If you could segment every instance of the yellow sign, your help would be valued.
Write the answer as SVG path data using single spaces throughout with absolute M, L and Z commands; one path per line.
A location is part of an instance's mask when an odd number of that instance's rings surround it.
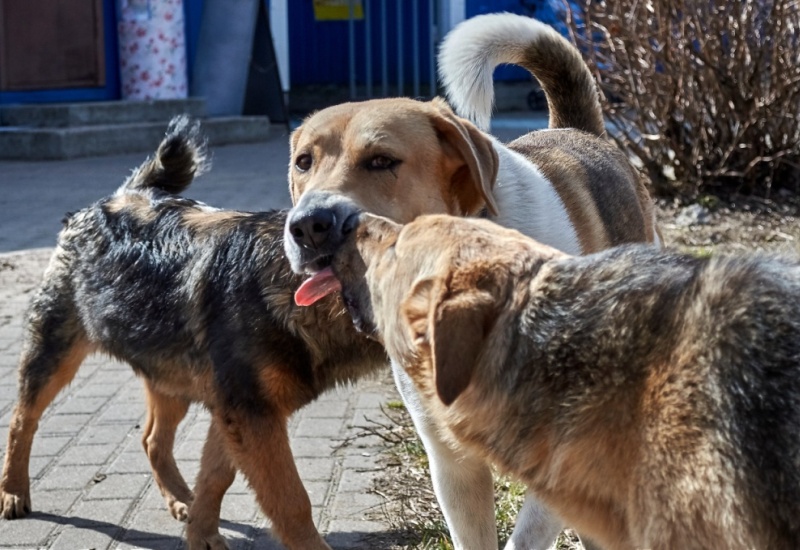
M 363 6 L 361 0 L 313 0 L 315 19 L 318 21 L 346 20 L 350 18 L 351 3 L 353 18 L 359 20 L 363 19 Z

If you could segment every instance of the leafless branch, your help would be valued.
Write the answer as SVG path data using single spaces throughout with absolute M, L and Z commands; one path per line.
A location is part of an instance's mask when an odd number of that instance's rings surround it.
M 607 119 L 615 129 L 610 136 L 646 170 L 658 193 L 693 196 L 709 188 L 739 189 L 767 196 L 776 186 L 800 192 L 800 17 L 799 0 L 762 0 L 750 2 L 730 2 L 726 0 L 572 0 L 566 8 L 568 34 L 585 55 L 608 100 L 604 106 Z

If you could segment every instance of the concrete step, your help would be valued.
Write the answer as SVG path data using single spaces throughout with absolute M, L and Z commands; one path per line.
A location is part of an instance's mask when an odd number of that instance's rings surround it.
M 0 107 L 0 126 L 30 127 L 37 128 L 64 128 L 76 126 L 126 124 L 149 122 L 161 122 L 183 113 L 199 118 L 205 116 L 205 102 L 201 97 L 176 100 L 86 102 L 78 103 L 13 105 Z
M 169 116 L 165 116 L 158 122 L 144 122 L 117 124 L 99 124 L 80 126 L 38 128 L 34 127 L 0 126 L 0 159 L 27 160 L 52 160 L 140 152 L 154 151 L 165 132 Z M 216 117 L 202 120 L 202 129 L 212 145 L 265 141 L 270 135 L 270 122 L 267 116 L 243 116 L 239 117 Z

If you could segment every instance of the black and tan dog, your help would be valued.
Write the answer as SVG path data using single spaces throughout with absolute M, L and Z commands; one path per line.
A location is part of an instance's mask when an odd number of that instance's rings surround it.
M 407 370 L 445 437 L 480 454 L 519 478 L 564 520 L 606 548 L 800 549 L 800 261 L 765 257 L 696 258 L 636 244 L 584 257 L 571 257 L 490 222 L 443 216 L 425 216 L 403 227 L 380 217 L 362 215 L 327 273 L 306 281 L 302 295 L 325 296 L 314 289 L 320 278 L 329 289 L 341 284 L 343 297 L 359 327 L 381 339 L 391 357 Z
M 3 517 L 20 519 L 31 510 L 28 468 L 32 441 L 42 412 L 74 375 L 89 352 L 103 352 L 129 363 L 145 383 L 149 413 L 142 440 L 159 486 L 174 516 L 188 520 L 187 537 L 191 548 L 226 548 L 218 532 L 220 503 L 237 470 L 242 470 L 279 538 L 292 549 L 328 548 L 313 525 L 310 502 L 298 475 L 289 446 L 286 418 L 336 383 L 352 380 L 387 363 L 383 348 L 356 333 L 338 298 L 327 300 L 312 309 L 295 307 L 292 295 L 300 282 L 284 258 L 282 235 L 286 217 L 284 212 L 250 213 L 219 210 L 177 196 L 206 165 L 197 126 L 182 118 L 173 121 L 154 158 L 142 164 L 116 193 L 69 217 L 30 310 L 19 371 L 19 401 L 12 416 L 0 495 Z M 191 402 L 201 402 L 210 409 L 212 417 L 194 497 L 177 469 L 172 452 L 174 433 Z

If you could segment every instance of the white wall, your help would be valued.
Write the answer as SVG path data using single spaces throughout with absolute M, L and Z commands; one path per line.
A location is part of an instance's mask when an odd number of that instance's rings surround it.
M 459 23 L 465 19 L 466 15 L 466 0 L 440 0 L 440 17 L 439 19 L 442 23 L 442 27 L 440 30 L 440 37 L 442 37 L 450 30 Z
M 290 89 L 289 37 L 288 8 L 288 0 L 269 0 L 270 12 L 270 21 L 273 40 L 281 81 L 283 91 L 287 93 Z

